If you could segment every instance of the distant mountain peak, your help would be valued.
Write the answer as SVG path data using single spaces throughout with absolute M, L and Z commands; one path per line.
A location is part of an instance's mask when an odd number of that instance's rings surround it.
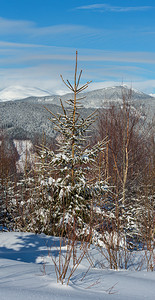
M 17 85 L 13 85 L 15 86 L 10 86 L 5 88 L 1 90 L 0 91 L 0 100 L 3 101 L 10 101 L 15 100 L 24 99 L 28 97 L 34 96 L 35 97 L 39 97 L 50 96 L 51 94 L 47 91 L 38 88 L 32 87 L 23 86 Z

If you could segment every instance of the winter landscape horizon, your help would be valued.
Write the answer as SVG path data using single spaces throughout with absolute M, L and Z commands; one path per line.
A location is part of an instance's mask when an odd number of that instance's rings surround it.
M 42 90 L 41 88 L 37 87 L 21 85 L 13 85 L 15 86 L 10 86 L 0 89 L 0 101 L 5 101 L 20 100 L 25 99 L 29 97 L 46 97 L 54 95 L 55 94 L 51 92 L 47 90 Z M 87 91 L 91 91 L 95 93 L 95 91 L 98 92 L 98 90 L 102 91 L 102 90 L 106 91 L 106 89 L 113 89 L 119 87 L 124 87 L 128 89 L 129 91 L 130 89 L 133 91 L 138 92 L 142 94 L 142 92 L 143 91 L 138 90 L 133 88 L 132 85 L 122 84 L 118 84 L 114 86 L 108 86 L 97 88 L 93 90 L 88 89 Z M 57 95 L 61 98 L 62 95 L 68 94 L 68 91 L 60 93 L 62 92 L 58 91 L 56 94 Z M 150 93 L 148 96 L 155 97 L 155 94 Z M 143 94 L 147 94 L 145 93 L 144 93 Z

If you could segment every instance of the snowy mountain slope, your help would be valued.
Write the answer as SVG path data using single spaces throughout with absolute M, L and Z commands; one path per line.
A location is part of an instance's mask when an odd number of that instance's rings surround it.
M 50 93 L 46 91 L 36 88 L 29 87 L 23 86 L 10 86 L 1 90 L 0 91 L 0 101 L 10 101 L 14 100 L 23 99 L 31 96 L 40 97 L 46 96 L 50 96 Z
M 83 101 L 83 106 L 88 108 L 89 107 L 95 107 L 93 108 L 101 107 L 110 102 L 118 103 L 122 102 L 123 95 L 124 96 L 125 96 L 127 101 L 128 100 L 132 102 L 135 101 L 139 101 L 154 100 L 154 98 L 153 97 L 142 92 L 138 91 L 134 89 L 130 90 L 127 86 L 123 85 L 120 86 L 110 87 L 91 91 L 83 93 L 80 94 L 80 97 L 85 97 Z M 60 97 L 59 95 L 52 96 L 52 98 L 48 97 L 47 96 L 45 100 L 51 102 L 55 104 L 59 105 L 60 101 L 59 102 Z M 66 101 L 67 99 L 71 99 L 73 98 L 73 94 L 69 93 L 61 96 L 62 101 Z M 66 105 L 68 104 L 63 103 Z
M 122 86 L 118 86 L 100 89 L 87 92 L 79 94 L 81 95 L 79 96 L 84 98 L 81 102 L 84 108 L 94 108 L 94 109 L 102 107 L 105 108 L 109 107 L 109 105 L 118 105 L 122 104 L 124 95 L 127 102 L 128 101 L 134 109 L 135 109 L 143 116 L 148 116 L 151 121 L 155 113 L 155 97 L 153 97 L 140 91 L 133 89 L 132 90 L 126 86 L 124 85 L 120 85 Z M 63 102 L 64 106 L 67 106 L 66 100 L 71 99 L 73 99 L 73 93 L 69 93 L 61 96 L 57 95 L 53 95 L 49 97 L 42 97 L 38 98 L 34 97 L 28 98 L 27 101 L 34 102 L 44 102 L 45 106 L 47 103 L 59 105 L 60 107 L 60 97 Z
M 52 95 L 47 91 L 45 91 L 41 89 L 31 87 L 21 86 L 11 86 L 0 90 L 0 101 L 8 101 L 29 98 L 29 101 L 48 102 L 55 104 L 60 105 L 60 97 L 64 102 L 68 99 L 73 98 L 73 93 L 69 93 L 62 95 Z M 130 92 L 130 88 L 125 85 L 119 85 L 121 86 L 117 86 L 100 89 L 95 90 L 83 93 L 81 93 L 81 96 L 86 98 L 83 101 L 84 108 L 85 107 L 100 107 L 106 102 L 113 101 L 118 102 L 122 101 L 122 95 L 128 96 Z M 154 99 L 154 95 L 149 95 L 137 90 L 133 89 L 132 88 L 131 97 L 128 99 L 132 101 L 139 100 Z M 66 105 L 68 104 L 63 103 Z
M 59 284 L 56 281 L 54 266 L 48 252 L 49 247 L 51 246 L 51 252 L 55 249 L 59 250 L 59 239 L 55 237 L 45 236 L 44 234 L 38 235 L 30 233 L 10 232 L 0 232 L 0 300 L 51 300 L 87 300 L 85 299 L 94 300 L 147 300 L 153 300 L 155 292 L 155 272 L 148 272 L 144 269 L 136 272 L 133 264 L 133 270 L 122 270 L 116 271 L 108 269 L 102 269 L 97 263 L 95 267 L 88 270 L 89 266 L 88 260 L 84 259 L 72 277 L 69 286 Z M 89 252 L 94 261 L 102 261 L 103 259 L 98 252 L 95 247 L 90 247 Z M 142 253 L 136 253 L 142 255 Z
M 55 136 L 54 127 L 52 122 L 47 119 L 52 116 L 45 110 L 44 106 L 46 107 L 54 113 L 62 112 L 60 104 L 60 96 L 56 95 L 49 95 L 51 96 L 35 97 L 29 97 L 23 100 L 7 101 L 0 101 L 0 128 L 6 128 L 7 133 L 11 138 L 16 139 L 30 139 L 38 135 L 42 136 L 43 132 L 45 132 L 47 136 L 51 137 Z M 87 116 L 94 111 L 94 109 L 102 107 L 106 109 L 108 108 L 110 104 L 119 105 L 122 103 L 122 93 L 127 96 L 130 91 L 126 86 L 118 86 L 111 88 L 107 88 L 86 92 L 80 95 L 82 97 L 86 97 L 82 100 L 83 106 L 81 113 L 83 116 Z M 155 98 L 141 92 L 133 90 L 132 92 L 131 99 L 127 97 L 127 100 L 129 100 L 132 108 L 139 114 L 143 117 L 147 117 L 147 122 L 152 122 L 152 119 L 155 113 Z M 61 98 L 65 106 L 66 105 L 65 101 L 72 98 L 74 96 L 71 94 L 68 94 L 61 96 Z
M 57 105 L 50 103 L 46 103 L 42 101 L 31 101 L 24 99 L 25 100 L 8 101 L 4 102 L 0 102 L 0 127 L 5 129 L 8 136 L 14 139 L 18 139 L 22 140 L 27 139 L 31 139 L 37 136 L 41 137 L 40 144 L 42 139 L 43 133 L 46 133 L 46 137 L 51 137 L 55 136 L 56 132 L 54 132 L 54 128 L 53 123 L 49 120 L 50 114 L 45 110 L 44 105 L 55 114 L 61 111 L 61 107 Z M 87 115 L 93 111 L 92 109 L 82 109 L 82 116 Z

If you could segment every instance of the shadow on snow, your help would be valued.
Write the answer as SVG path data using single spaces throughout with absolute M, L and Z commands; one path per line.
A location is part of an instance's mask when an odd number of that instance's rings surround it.
M 44 234 L 37 235 L 33 234 L 22 234 L 14 233 L 14 242 L 11 246 L 12 248 L 3 247 L 5 246 L 0 247 L 0 258 L 13 260 L 20 261 L 28 263 L 35 263 L 37 258 L 39 257 L 43 257 L 51 254 L 56 257 L 58 256 L 59 252 L 59 247 L 60 245 L 59 238 L 49 236 L 45 236 Z

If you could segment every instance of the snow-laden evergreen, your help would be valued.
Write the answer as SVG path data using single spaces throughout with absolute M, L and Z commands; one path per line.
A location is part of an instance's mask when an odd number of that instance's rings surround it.
M 39 157 L 36 164 L 34 172 L 34 183 L 32 184 L 32 180 L 24 179 L 25 184 L 28 184 L 26 198 L 20 204 L 21 208 L 26 214 L 24 222 L 27 230 L 57 234 L 62 230 L 66 232 L 72 226 L 76 227 L 77 233 L 79 238 L 80 233 L 84 234 L 83 228 L 86 232 L 89 225 L 90 229 L 90 220 L 92 216 L 92 208 L 95 202 L 106 189 L 104 181 L 98 181 L 94 173 L 94 166 L 97 156 L 104 149 L 106 142 L 106 138 L 90 148 L 89 141 L 89 129 L 97 117 L 95 112 L 83 119 L 80 113 L 81 105 L 84 100 L 79 97 L 79 93 L 88 88 L 89 82 L 80 87 L 79 86 L 82 71 L 77 79 L 77 54 L 76 56 L 75 77 L 73 86 L 68 80 L 64 82 L 74 95 L 74 100 L 70 99 L 67 102 L 69 107 L 65 109 L 61 100 L 62 113 L 53 114 L 50 110 L 49 112 L 52 117 L 51 121 L 55 124 L 55 129 L 57 132 L 57 148 L 56 152 L 49 149 L 43 144 L 39 149 Z

